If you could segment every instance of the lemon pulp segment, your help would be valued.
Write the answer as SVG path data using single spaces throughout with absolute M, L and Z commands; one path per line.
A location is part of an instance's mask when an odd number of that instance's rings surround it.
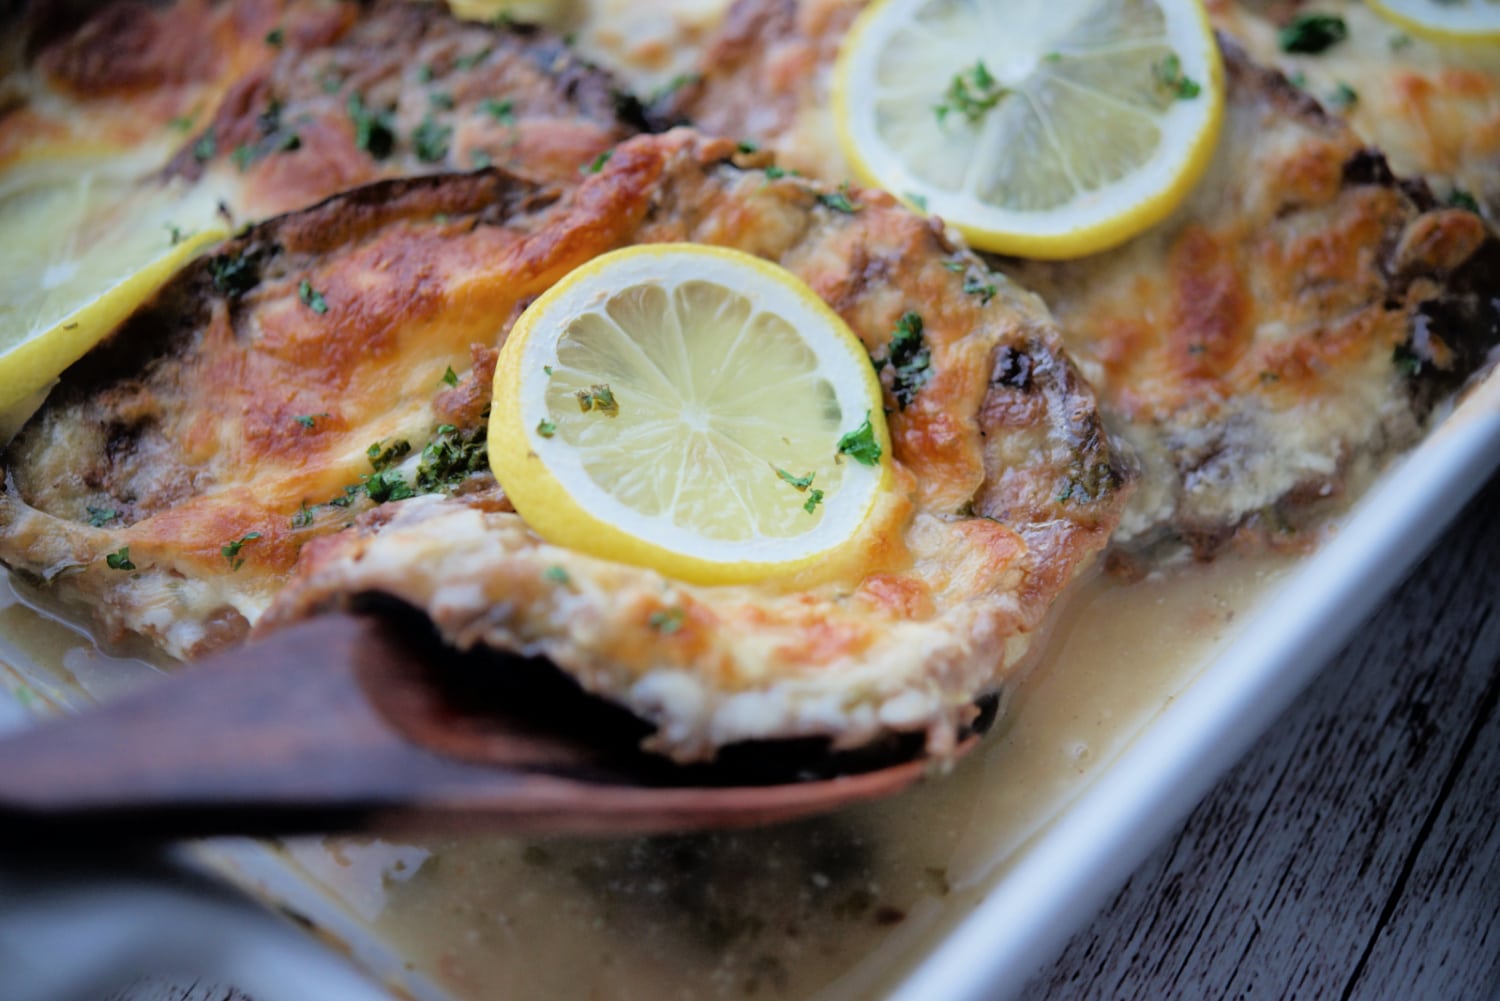
M 226 235 L 213 197 L 207 193 L 136 182 L 103 166 L 73 169 L 36 163 L 23 175 L 7 177 L 0 193 L 0 230 L 13 237 L 0 245 L 0 411 L 6 411 L 39 391 L 133 311 L 205 245 Z
M 1078 256 L 1114 245 L 1157 222 L 1183 199 L 1209 162 L 1223 112 L 1223 68 L 1206 16 L 1198 0 L 884 0 L 863 12 L 841 49 L 835 80 L 835 108 L 842 144 L 860 177 L 943 217 L 983 249 L 1040 257 Z
M 668 244 L 619 250 L 580 267 L 528 308 L 514 327 L 497 366 L 490 432 L 493 470 L 523 518 L 548 541 L 624 562 L 651 566 L 679 579 L 716 584 L 793 572 L 855 540 L 885 482 L 889 449 L 873 367 L 862 346 L 839 318 L 794 276 L 774 265 L 740 252 L 702 246 Z M 839 449 L 842 439 L 862 432 L 878 447 L 880 458 L 866 463 Z
M 1366 0 L 1374 12 L 1412 32 L 1439 41 L 1500 42 L 1500 0 Z

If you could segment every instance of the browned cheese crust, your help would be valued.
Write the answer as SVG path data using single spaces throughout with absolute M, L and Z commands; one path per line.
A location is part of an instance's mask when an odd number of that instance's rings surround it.
M 5 112 L 0 119 L 0 164 L 52 146 L 105 151 L 160 145 L 164 151 L 181 143 L 187 130 L 217 104 L 235 80 L 266 65 L 279 51 L 265 39 L 279 28 L 282 38 L 303 47 L 328 44 L 349 28 L 359 11 L 354 5 L 333 0 L 300 0 L 294 2 L 180 0 L 171 4 L 121 0 L 103 3 L 32 0 L 19 20 L 7 24 L 10 64 L 0 89 Z
M 497 166 L 532 179 L 571 183 L 596 157 L 643 126 L 637 104 L 621 92 L 609 75 L 581 60 L 562 39 L 532 27 L 488 25 L 457 20 L 438 4 L 385 0 L 376 4 L 333 41 L 287 37 L 276 56 L 237 80 L 205 128 L 181 147 L 168 172 L 195 179 L 207 172 L 234 193 L 231 204 L 239 212 L 256 219 L 308 205 L 328 196 L 381 178 Z
M 1164 539 L 1185 540 L 1199 557 L 1210 556 L 1232 540 L 1253 545 L 1295 541 L 1328 499 L 1341 494 L 1352 476 L 1416 441 L 1436 393 L 1453 387 L 1484 362 L 1497 337 L 1494 291 L 1500 287 L 1500 249 L 1474 212 L 1436 207 L 1425 188 L 1394 179 L 1382 156 L 1276 73 L 1256 66 L 1226 42 L 1229 100 L 1215 161 L 1188 201 L 1168 220 L 1120 249 L 1073 263 L 1014 262 L 1005 268 L 1052 304 L 1071 348 L 1141 457 L 1147 474 L 1116 541 L 1138 547 Z
M 1438 206 L 1421 183 L 1404 184 L 1346 123 L 1272 71 L 1261 68 L 1225 39 L 1229 92 L 1224 131 L 1210 172 L 1173 217 L 1116 251 L 1069 263 L 1002 261 L 1001 268 L 1045 299 L 1112 420 L 1141 456 L 1143 479 L 1116 540 L 1137 552 L 1160 542 L 1166 554 L 1185 541 L 1199 558 L 1211 556 L 1233 540 L 1248 547 L 1299 542 L 1352 477 L 1417 439 L 1433 399 L 1479 367 L 1500 337 L 1494 297 L 1500 289 L 1500 254 L 1479 215 Z M 674 112 L 717 130 L 763 143 L 808 173 L 833 180 L 847 175 L 828 100 L 833 59 L 862 0 L 738 0 L 704 60 L 701 81 L 679 93 Z M 1481 135 L 1493 128 L 1477 111 L 1469 117 Z M 1449 117 L 1472 108 L 1449 102 Z M 1486 177 L 1500 177 L 1494 163 L 1485 163 Z
M 1130 479 L 1105 438 L 1091 395 L 1067 360 L 1042 304 L 949 243 L 941 229 L 879 194 L 850 190 L 851 213 L 813 182 L 769 175 L 725 142 L 681 131 L 622 144 L 599 173 L 564 195 L 498 173 L 382 183 L 259 227 L 181 275 L 158 298 L 73 370 L 5 456 L 7 488 L 0 496 L 0 559 L 90 603 L 113 628 L 142 631 L 173 652 L 191 656 L 239 638 L 291 576 L 267 622 L 283 622 L 378 590 L 425 609 L 449 640 L 546 654 L 591 687 L 659 723 L 658 746 L 687 758 L 744 737 L 827 733 L 856 744 L 893 729 L 925 730 L 940 751 L 969 716 L 972 699 L 1004 678 L 1058 594 L 1108 541 Z M 860 573 L 818 586 L 691 587 L 543 544 L 517 519 L 474 452 L 440 483 L 422 475 L 434 439 L 462 449 L 479 440 L 494 350 L 522 307 L 573 267 L 616 247 L 667 240 L 730 245 L 779 262 L 808 283 L 881 358 L 904 312 L 921 313 L 933 375 L 905 406 L 888 396 L 898 492 L 885 503 L 897 529 L 867 540 Z M 370 508 L 382 475 L 431 493 Z M 317 314 L 297 297 L 303 280 L 326 296 L 327 314 Z M 650 625 L 654 614 L 676 609 L 682 625 L 667 635 Z M 111 569 L 107 557 L 126 547 L 133 570 Z M 99 528 L 95 511 L 119 512 Z
M 1426 178 L 1440 198 L 1473 199 L 1492 223 L 1500 221 L 1500 44 L 1435 41 L 1412 35 L 1380 17 L 1356 0 L 1208 0 L 1209 13 L 1215 25 L 1241 42 L 1258 62 L 1281 69 L 1309 93 L 1339 113 L 1363 141 L 1381 150 L 1397 175 Z M 1339 17 L 1345 24 L 1347 36 L 1316 53 L 1286 52 L 1280 42 L 1280 30 L 1306 14 Z

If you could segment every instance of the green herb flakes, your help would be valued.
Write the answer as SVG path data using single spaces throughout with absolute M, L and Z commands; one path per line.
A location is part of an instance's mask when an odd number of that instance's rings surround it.
M 651 628 L 664 635 L 670 635 L 680 630 L 685 620 L 685 611 L 679 607 L 672 608 L 652 613 L 647 621 Z
M 811 472 L 803 476 L 796 476 L 781 468 L 776 468 L 775 472 L 778 477 L 800 492 L 806 492 L 810 487 L 815 477 L 815 472 Z
M 1287 53 L 1316 54 L 1323 52 L 1348 37 L 1347 24 L 1341 16 L 1315 13 L 1307 13 L 1298 15 L 1279 30 L 1278 39 L 1281 50 Z
M 346 110 L 355 127 L 355 147 L 375 159 L 382 160 L 390 156 L 396 145 L 396 135 L 394 127 L 394 107 L 378 111 L 366 105 L 361 94 L 352 93 L 346 103 Z
M 298 293 L 300 301 L 319 315 L 327 314 L 329 308 L 323 294 L 311 286 L 310 282 L 304 279 L 300 282 Z
M 316 414 L 294 416 L 294 421 L 304 428 L 310 430 L 314 428 L 318 419 L 325 418 L 331 416 L 326 412 Z
M 802 506 L 804 511 L 810 514 L 815 513 L 817 507 L 823 501 L 825 494 L 821 489 L 813 488 L 808 493 L 807 499 Z
M 504 100 L 486 99 L 481 106 L 484 111 L 502 124 L 512 126 L 516 123 L 514 100 Z
M 612 156 L 612 150 L 606 150 L 597 155 L 591 162 L 580 169 L 580 173 L 589 174 L 599 174 Z
M 931 357 L 923 333 L 923 322 L 921 316 L 914 312 L 907 312 L 900 317 L 888 348 L 887 361 L 893 372 L 891 388 L 900 408 L 904 410 L 915 398 L 918 392 L 931 378 Z
M 1328 105 L 1341 110 L 1347 110 L 1358 103 L 1359 96 L 1356 90 L 1346 83 L 1340 81 L 1328 98 Z
M 423 162 L 430 163 L 440 162 L 446 156 L 453 131 L 451 127 L 440 124 L 429 113 L 413 131 L 412 136 L 413 147 L 417 158 Z
M 261 538 L 261 533 L 252 531 L 221 548 L 221 554 L 229 564 L 232 571 L 238 571 L 244 564 L 245 560 L 240 555 L 241 551 L 246 544 Z
M 131 560 L 129 547 L 125 546 L 113 553 L 107 554 L 105 558 L 107 567 L 112 570 L 131 571 L 136 570 L 136 566 Z
M 88 522 L 91 527 L 100 528 L 106 524 L 119 518 L 119 512 L 112 508 L 99 508 L 91 506 L 86 506 L 86 511 L 88 515 Z
M 1179 100 L 1195 99 L 1201 92 L 1201 85 L 1183 74 L 1180 59 L 1176 53 L 1169 53 L 1166 57 L 1152 66 L 1153 76 L 1158 86 Z
M 440 380 L 449 387 L 456 387 L 459 381 L 459 377 L 450 364 L 446 369 Z
M 556 424 L 549 419 L 542 418 L 536 426 L 536 431 L 539 436 L 545 438 L 552 438 L 556 432 Z
M 285 38 L 284 29 L 280 27 L 276 27 L 267 33 L 265 37 L 266 44 L 276 48 L 281 48 L 284 44 Z
M 818 195 L 817 199 L 819 203 L 833 210 L 847 214 L 853 214 L 859 211 L 861 207 L 849 199 L 849 182 L 845 182 L 834 192 L 826 192 Z
M 933 107 L 938 122 L 943 125 L 950 114 L 960 114 L 971 125 L 976 125 L 1011 91 L 996 80 L 988 70 L 983 61 L 978 61 L 973 66 L 954 75 L 945 92 L 943 101 Z
M 202 134 L 193 146 L 193 157 L 199 163 L 205 163 L 213 158 L 217 151 L 217 141 L 213 131 L 210 129 Z
M 963 293 L 980 296 L 981 305 L 987 305 L 997 292 L 997 286 L 993 283 L 988 283 L 973 275 L 966 275 L 962 288 Z
M 593 411 L 598 411 L 609 417 L 617 417 L 619 410 L 618 403 L 608 384 L 593 384 L 588 390 L 578 390 L 575 395 L 579 402 L 581 412 L 587 413 Z
M 380 472 L 402 459 L 411 451 L 411 444 L 403 439 L 396 439 L 387 444 L 383 442 L 378 442 L 368 447 L 366 453 L 373 471 Z
M 565 568 L 559 565 L 550 565 L 543 572 L 544 579 L 554 583 L 566 585 L 570 583 L 571 579 Z
M 878 464 L 882 455 L 882 449 L 875 436 L 868 413 L 861 425 L 853 431 L 849 432 L 842 436 L 837 444 L 837 451 L 842 454 L 846 454 L 861 464 L 871 466 Z

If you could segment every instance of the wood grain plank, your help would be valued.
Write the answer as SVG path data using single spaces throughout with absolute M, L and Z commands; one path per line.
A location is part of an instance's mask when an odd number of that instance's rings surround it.
M 1089 998 L 1230 997 L 1283 998 L 1491 997 L 1500 986 L 1500 839 L 1495 823 L 1500 784 L 1500 518 L 1499 478 L 1474 501 L 1430 557 L 1362 629 L 1335 662 L 1121 890 L 1095 922 L 1072 940 L 1061 958 L 1020 992 L 1023 997 Z

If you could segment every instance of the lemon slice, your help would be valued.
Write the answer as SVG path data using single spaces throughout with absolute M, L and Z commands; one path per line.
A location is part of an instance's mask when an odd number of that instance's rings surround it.
M 1500 41 L 1500 0 L 1367 0 L 1369 7 L 1377 14 L 1413 33 L 1440 41 Z
M 10 171 L 0 188 L 0 326 L 0 414 L 11 411 L 46 388 L 56 376 L 115 327 L 205 245 L 226 235 L 214 197 L 202 190 L 141 183 L 105 162 L 70 167 L 59 163 L 35 163 Z
M 737 251 L 687 244 L 638 246 L 604 255 L 570 273 L 521 314 L 502 350 L 496 369 L 489 441 L 491 466 L 520 515 L 542 538 L 559 545 L 700 584 L 745 582 L 840 564 L 840 557 L 856 550 L 889 477 L 889 444 L 878 383 L 868 353 L 839 317 L 796 277 L 776 265 Z
M 835 71 L 834 106 L 842 147 L 860 179 L 943 217 L 980 249 L 1031 257 L 1058 258 L 1080 256 L 1116 245 L 1159 221 L 1184 199 L 1211 159 L 1223 115 L 1224 87 L 1221 57 L 1200 0 L 884 0 L 864 10 L 842 45 Z

